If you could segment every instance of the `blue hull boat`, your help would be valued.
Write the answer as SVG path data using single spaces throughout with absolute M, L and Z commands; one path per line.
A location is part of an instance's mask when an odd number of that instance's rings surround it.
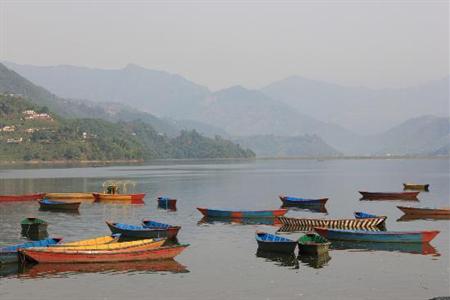
M 312 199 L 302 198 L 287 196 L 280 195 L 279 198 L 283 203 L 284 206 L 324 206 L 328 200 L 328 198 Z
M 107 221 L 106 223 L 110 229 L 113 234 L 121 234 L 121 239 L 122 237 L 137 238 L 158 238 L 167 237 L 168 233 L 166 228 L 149 228 L 144 226 L 140 226 L 120 223 L 112 223 Z
M 29 248 L 34 247 L 46 247 L 58 244 L 62 239 L 63 238 L 48 238 L 50 239 L 46 239 L 37 241 L 28 242 L 20 244 L 0 248 L 0 264 L 13 263 L 17 262 L 18 261 L 18 257 L 17 253 L 19 249 Z
M 256 232 L 256 240 L 258 244 L 258 250 L 261 251 L 271 252 L 284 253 L 293 253 L 297 245 L 297 242 L 287 238 L 280 236 L 263 232 Z

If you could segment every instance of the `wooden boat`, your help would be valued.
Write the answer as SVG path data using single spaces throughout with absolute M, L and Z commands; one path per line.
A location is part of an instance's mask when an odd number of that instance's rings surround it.
M 46 247 L 58 244 L 60 241 L 61 243 L 62 238 L 48 238 L 50 239 L 46 239 L 37 241 L 28 242 L 10 246 L 8 246 L 0 248 L 0 264 L 13 263 L 17 262 L 18 260 L 18 250 L 21 249 L 29 248 L 34 247 Z
M 14 195 L 0 195 L 0 202 L 9 202 L 28 201 L 35 201 L 43 198 L 46 195 L 43 193 L 36 193 L 38 194 L 34 194 Z
M 197 208 L 205 217 L 234 218 L 273 218 L 277 217 L 282 216 L 287 213 L 287 209 L 263 210 L 256 210 L 252 211 L 240 210 L 235 211 L 229 210 L 222 210 L 202 208 Z
M 106 272 L 110 273 L 119 272 L 121 273 L 126 272 L 127 274 L 134 271 L 147 272 L 160 272 L 181 273 L 185 273 L 189 272 L 185 266 L 172 259 L 168 259 L 166 260 L 141 261 L 133 262 L 120 262 L 98 263 L 88 263 L 90 264 L 82 263 L 73 263 L 69 264 L 65 263 L 39 264 L 28 264 L 23 266 L 20 276 L 20 279 L 38 278 L 48 278 L 53 275 L 56 276 L 63 273 L 66 278 L 68 274 L 89 273 L 102 273 Z
M 188 247 L 188 245 L 176 245 L 174 246 L 161 247 L 154 249 L 147 249 L 131 251 L 127 250 L 116 250 L 98 251 L 84 250 L 80 251 L 72 250 L 60 252 L 56 252 L 48 251 L 48 249 L 21 249 L 19 252 L 20 261 L 30 260 L 40 263 L 98 263 L 115 262 L 138 261 L 159 260 L 170 259 L 175 257 Z
M 411 207 L 397 206 L 398 210 L 399 209 L 407 215 L 429 216 L 446 216 L 450 219 L 450 208 L 425 208 Z
M 112 233 L 119 234 L 123 237 L 138 238 L 150 238 L 167 237 L 168 235 L 167 229 L 161 228 L 148 228 L 143 226 L 129 225 L 131 224 L 115 223 L 110 222 L 106 222 Z
M 417 196 L 420 192 L 373 192 L 359 191 L 359 192 L 362 196 L 361 200 L 407 200 L 418 201 Z
M 178 233 L 181 228 L 181 226 L 174 226 L 169 224 L 161 223 L 153 221 L 146 219 L 145 218 L 142 222 L 143 227 L 153 229 L 163 229 L 167 231 L 167 238 L 170 239 L 174 239 L 176 238 Z
M 429 184 L 423 184 L 407 183 L 403 183 L 404 189 L 405 190 L 414 190 L 425 191 L 429 191 Z
M 314 227 L 338 228 L 347 229 L 368 229 L 382 227 L 387 217 L 383 217 L 360 219 L 316 219 L 304 218 L 282 217 L 277 217 L 283 225 L 296 226 L 310 229 Z
M 157 198 L 158 208 L 166 209 L 175 210 L 176 210 L 176 207 L 177 199 L 166 197 L 159 197 Z
M 146 194 L 145 193 L 135 194 L 117 194 L 97 193 L 93 193 L 93 195 L 95 199 L 95 201 L 131 201 L 142 202 Z
M 47 229 L 48 223 L 41 219 L 36 218 L 32 217 L 24 218 L 21 222 L 21 229 L 22 235 L 29 236 L 41 236 L 46 234 L 47 233 Z
M 328 252 L 330 244 L 331 244 L 328 240 L 319 235 L 312 233 L 308 233 L 298 239 L 299 250 L 299 254 L 302 255 L 323 255 L 323 254 Z
M 283 253 L 293 253 L 297 245 L 296 241 L 280 236 L 276 235 L 258 231 L 256 234 L 256 240 L 258 244 L 258 249 L 264 251 Z
M 360 219 L 374 218 L 378 218 L 379 216 L 376 215 L 363 212 L 354 212 L 354 214 L 355 218 Z
M 44 199 L 39 201 L 40 207 L 41 210 L 60 211 L 78 211 L 81 202 L 66 202 Z
M 93 195 L 93 193 L 45 193 L 45 198 L 52 200 L 93 200 L 95 199 Z
M 90 251 L 99 250 L 109 250 L 107 251 L 116 250 L 130 250 L 130 251 L 146 249 L 152 249 L 161 247 L 165 243 L 166 239 L 164 238 L 159 238 L 157 239 L 152 239 L 138 240 L 126 242 L 116 242 L 105 244 L 96 245 L 74 246 L 68 246 L 62 245 L 58 247 L 53 247 L 47 251 L 55 252 L 72 251 L 72 250 L 77 251 L 92 250 Z
M 265 218 L 267 217 L 259 218 L 239 218 L 219 217 L 202 217 L 202 219 L 198 221 L 197 225 L 206 224 L 218 224 L 216 223 L 225 224 L 230 224 L 251 225 L 279 225 L 281 224 L 278 220 L 277 218 Z
M 120 237 L 120 235 L 112 235 L 110 236 L 105 236 L 88 239 L 71 242 L 64 243 L 59 245 L 64 247 L 69 246 L 83 246 L 96 245 L 100 245 L 112 243 L 118 241 Z
M 335 229 L 323 228 L 317 227 L 319 228 L 314 228 L 317 233 L 326 238 L 332 240 L 354 241 L 369 242 L 396 243 L 427 243 L 431 241 L 440 231 L 413 231 L 409 232 L 405 231 L 382 231 L 376 232 L 372 231 L 350 230 Z
M 312 199 L 301 198 L 288 196 L 280 195 L 279 198 L 283 203 L 284 206 L 324 206 L 328 200 L 328 198 Z

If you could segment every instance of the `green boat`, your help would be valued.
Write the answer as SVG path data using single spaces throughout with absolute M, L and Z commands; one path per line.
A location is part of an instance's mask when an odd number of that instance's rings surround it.
M 308 233 L 303 236 L 299 238 L 298 242 L 299 248 L 299 254 L 302 255 L 323 255 L 324 253 L 328 253 L 329 247 L 331 243 L 326 239 L 321 236 L 314 233 Z

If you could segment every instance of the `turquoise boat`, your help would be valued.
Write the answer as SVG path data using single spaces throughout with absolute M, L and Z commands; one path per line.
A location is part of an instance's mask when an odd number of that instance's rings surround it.
M 429 243 L 440 231 L 375 231 L 350 230 L 334 229 L 315 227 L 314 230 L 323 237 L 330 240 L 352 241 L 369 242 L 392 243 Z
M 48 238 L 50 239 L 46 239 L 37 241 L 28 242 L 0 248 L 0 264 L 13 263 L 17 262 L 18 261 L 18 257 L 17 253 L 19 249 L 29 248 L 34 247 L 46 247 L 58 244 L 63 239 L 61 238 Z

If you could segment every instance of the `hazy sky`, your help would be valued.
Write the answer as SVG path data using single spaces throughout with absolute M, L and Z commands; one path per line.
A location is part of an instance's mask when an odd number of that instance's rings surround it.
M 0 0 L 0 59 L 26 64 L 45 65 L 68 64 L 105 68 L 121 68 L 130 62 L 154 69 L 177 73 L 214 90 L 236 84 L 256 88 L 291 75 L 296 75 L 348 85 L 362 85 L 372 87 L 395 87 L 408 86 L 449 75 L 449 1 L 401 1 L 397 0 L 383 1 L 234 1 L 42 1 Z

